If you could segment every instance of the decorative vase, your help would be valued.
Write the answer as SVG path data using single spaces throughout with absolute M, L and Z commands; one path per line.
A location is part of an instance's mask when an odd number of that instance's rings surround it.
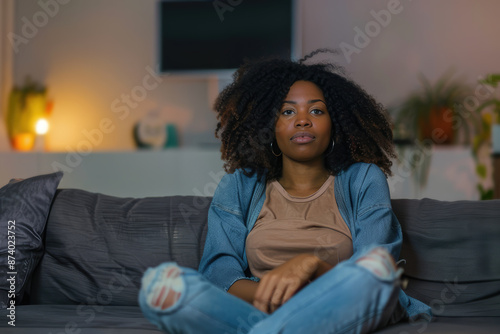
M 166 124 L 166 140 L 163 147 L 167 148 L 178 147 L 179 145 L 178 139 L 177 128 L 175 124 L 170 123 Z
M 33 149 L 35 142 L 36 135 L 33 133 L 16 133 L 18 134 L 14 134 L 10 141 L 12 148 L 13 148 L 18 151 L 30 151 Z

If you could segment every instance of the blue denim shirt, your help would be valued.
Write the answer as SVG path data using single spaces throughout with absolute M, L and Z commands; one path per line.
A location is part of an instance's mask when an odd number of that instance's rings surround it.
M 240 169 L 231 174 L 226 174 L 220 182 L 214 194 L 208 215 L 208 231 L 204 251 L 198 271 L 217 286 L 227 291 L 235 281 L 242 279 L 259 280 L 249 272 L 245 248 L 246 237 L 254 226 L 264 202 L 266 185 L 265 176 L 259 179 L 256 174 L 250 177 L 246 176 Z M 355 163 L 335 177 L 334 193 L 339 210 L 352 235 L 353 245 L 353 257 L 357 257 L 365 249 L 374 245 L 379 245 L 388 249 L 395 259 L 399 258 L 402 242 L 402 233 L 400 225 L 392 210 L 389 190 L 386 177 L 377 165 L 363 163 Z M 431 316 L 430 307 L 408 296 L 401 290 L 399 298 L 401 303 L 411 317 L 424 313 Z

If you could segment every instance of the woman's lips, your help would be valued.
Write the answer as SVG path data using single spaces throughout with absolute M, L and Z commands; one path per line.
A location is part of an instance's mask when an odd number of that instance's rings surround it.
M 315 140 L 315 136 L 312 135 L 312 134 L 304 132 L 300 132 L 302 133 L 298 133 L 292 136 L 290 140 L 294 143 L 301 144 L 305 144 Z

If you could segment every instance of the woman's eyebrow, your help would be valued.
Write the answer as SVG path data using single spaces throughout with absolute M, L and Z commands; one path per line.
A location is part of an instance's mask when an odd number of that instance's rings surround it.
M 323 102 L 326 106 L 326 104 L 323 100 L 319 99 L 315 99 L 307 101 L 308 104 L 312 104 L 318 102 Z M 284 102 L 283 100 L 283 103 L 296 104 L 298 103 L 295 101 L 289 101 L 285 100 Z

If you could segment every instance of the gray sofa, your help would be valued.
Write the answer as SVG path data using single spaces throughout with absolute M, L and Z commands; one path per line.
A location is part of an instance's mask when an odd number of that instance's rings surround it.
M 137 295 L 142 274 L 146 268 L 167 261 L 174 261 L 183 266 L 197 268 L 201 257 L 206 234 L 207 212 L 210 202 L 210 197 L 182 196 L 142 198 L 120 198 L 74 189 L 58 189 L 53 196 L 41 234 L 42 248 L 38 259 L 31 260 L 33 267 L 26 277 L 22 299 L 15 302 L 15 327 L 8 324 L 10 311 L 6 309 L 0 310 L 0 333 L 94 333 L 158 333 L 157 329 L 143 317 L 137 303 Z M 396 199 L 393 203 L 393 208 L 401 223 L 404 234 L 402 257 L 408 261 L 405 267 L 406 292 L 432 306 L 435 314 L 434 321 L 402 323 L 383 329 L 379 333 L 500 333 L 500 201 L 476 201 L 444 202 L 428 199 L 418 200 Z

